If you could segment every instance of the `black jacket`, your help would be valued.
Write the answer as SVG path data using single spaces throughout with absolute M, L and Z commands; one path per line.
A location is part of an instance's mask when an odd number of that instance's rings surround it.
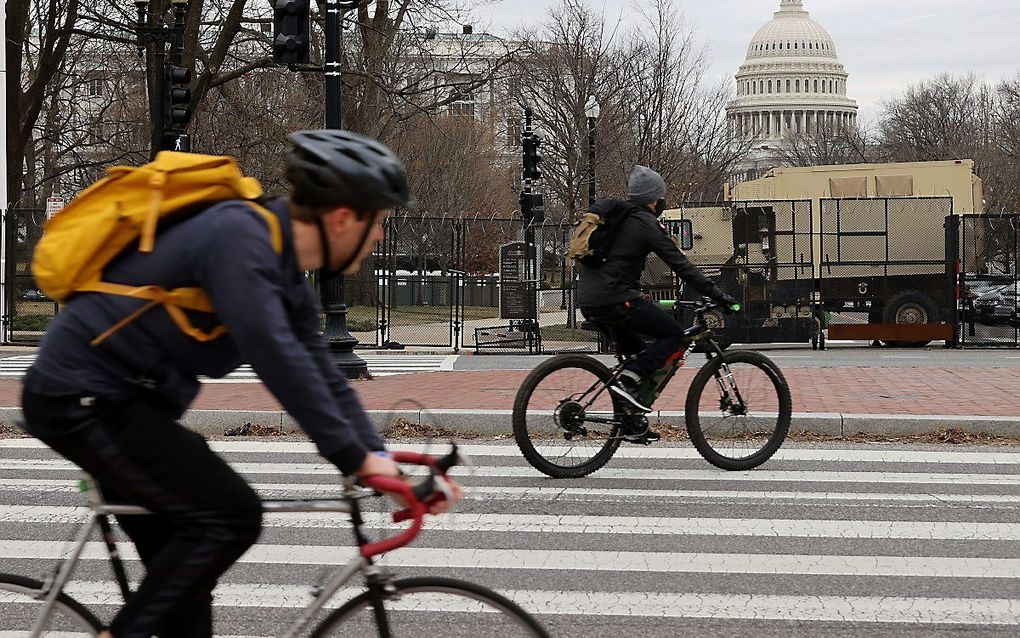
M 217 315 L 190 313 L 195 326 L 206 329 L 222 322 L 230 330 L 226 335 L 203 344 L 184 334 L 162 308 L 152 308 L 95 347 L 89 341 L 144 304 L 144 300 L 97 293 L 77 294 L 63 307 L 45 335 L 35 363 L 25 379 L 25 386 L 34 393 L 50 396 L 89 393 L 116 400 L 140 394 L 140 386 L 151 399 L 171 405 L 183 414 L 201 388 L 197 376 L 223 377 L 244 362 L 250 363 L 267 387 L 307 433 L 323 454 L 347 474 L 359 468 L 368 450 L 383 450 L 383 444 L 351 386 L 331 361 L 326 343 L 319 330 L 319 310 L 315 295 L 295 260 L 291 224 L 286 204 L 278 199 L 267 207 L 280 217 L 284 250 L 281 256 L 272 251 L 266 222 L 252 212 L 245 202 L 226 201 L 161 232 L 150 255 L 130 251 L 107 266 L 103 279 L 116 283 L 160 285 L 167 289 L 198 285 L 207 291 Z
M 624 302 L 640 296 L 640 280 L 649 253 L 655 253 L 681 278 L 704 295 L 716 298 L 722 295 L 722 291 L 693 264 L 689 261 L 660 225 L 658 219 L 651 210 L 631 202 L 611 199 L 603 199 L 596 202 L 589 208 L 593 212 L 604 213 L 618 207 L 628 207 L 630 211 L 612 244 L 607 262 L 595 268 L 579 266 L 578 305 L 584 307 L 594 307 Z

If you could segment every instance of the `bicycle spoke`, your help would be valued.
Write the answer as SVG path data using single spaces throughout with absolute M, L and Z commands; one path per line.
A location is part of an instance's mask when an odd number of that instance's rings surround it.
M 613 453 L 619 442 L 615 437 L 618 426 L 612 394 L 606 389 L 605 380 L 609 373 L 601 364 L 589 357 L 574 357 L 549 361 L 545 367 L 539 367 L 525 383 L 515 406 L 514 427 L 517 441 L 530 463 L 545 473 L 555 477 L 580 476 L 601 467 Z
M 714 456 L 708 460 L 728 469 L 748 469 L 765 461 L 785 437 L 789 422 L 789 396 L 785 384 L 762 355 L 743 353 L 730 355 L 724 365 L 720 366 L 704 386 L 698 399 L 696 418 L 704 454 Z M 763 450 L 769 451 L 762 457 Z

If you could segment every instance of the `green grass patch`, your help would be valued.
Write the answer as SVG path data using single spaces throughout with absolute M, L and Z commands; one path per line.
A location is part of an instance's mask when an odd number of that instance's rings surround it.
M 12 329 L 15 331 L 45 331 L 54 317 L 51 315 L 15 315 L 12 321 Z

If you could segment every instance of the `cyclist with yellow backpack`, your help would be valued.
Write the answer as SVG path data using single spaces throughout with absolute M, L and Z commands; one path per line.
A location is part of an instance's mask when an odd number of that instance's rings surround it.
M 400 475 L 352 388 L 332 364 L 319 327 L 319 308 L 303 272 L 320 268 L 352 273 L 382 238 L 382 223 L 391 208 L 413 206 L 403 167 L 389 149 L 373 140 L 344 131 L 329 130 L 292 133 L 286 175 L 292 187 L 289 200 L 265 200 L 256 181 L 243 177 L 231 159 L 165 152 L 145 167 L 110 169 L 110 175 L 86 190 L 50 222 L 33 258 L 33 273 L 48 296 L 66 302 L 44 338 L 36 361 L 24 379 L 22 403 L 26 430 L 93 475 L 109 500 L 143 505 L 157 516 L 121 518 L 120 525 L 135 543 L 148 574 L 109 628 L 113 636 L 212 635 L 211 592 L 218 577 L 256 541 L 261 529 L 261 503 L 254 490 L 196 435 L 176 423 L 199 392 L 198 375 L 221 377 L 248 361 L 287 411 L 295 417 L 323 455 L 347 475 Z

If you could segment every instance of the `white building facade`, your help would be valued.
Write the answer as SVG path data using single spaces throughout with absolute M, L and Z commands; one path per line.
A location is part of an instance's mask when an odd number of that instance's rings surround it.
M 755 150 L 768 150 L 768 143 L 778 143 L 785 137 L 798 134 L 815 134 L 856 125 L 858 105 L 855 101 L 847 97 L 847 72 L 837 56 L 835 45 L 827 31 L 809 16 L 801 0 L 781 0 L 779 9 L 771 20 L 758 30 L 748 48 L 745 62 L 736 74 L 737 96 L 727 107 L 727 119 L 733 136 L 754 141 Z

